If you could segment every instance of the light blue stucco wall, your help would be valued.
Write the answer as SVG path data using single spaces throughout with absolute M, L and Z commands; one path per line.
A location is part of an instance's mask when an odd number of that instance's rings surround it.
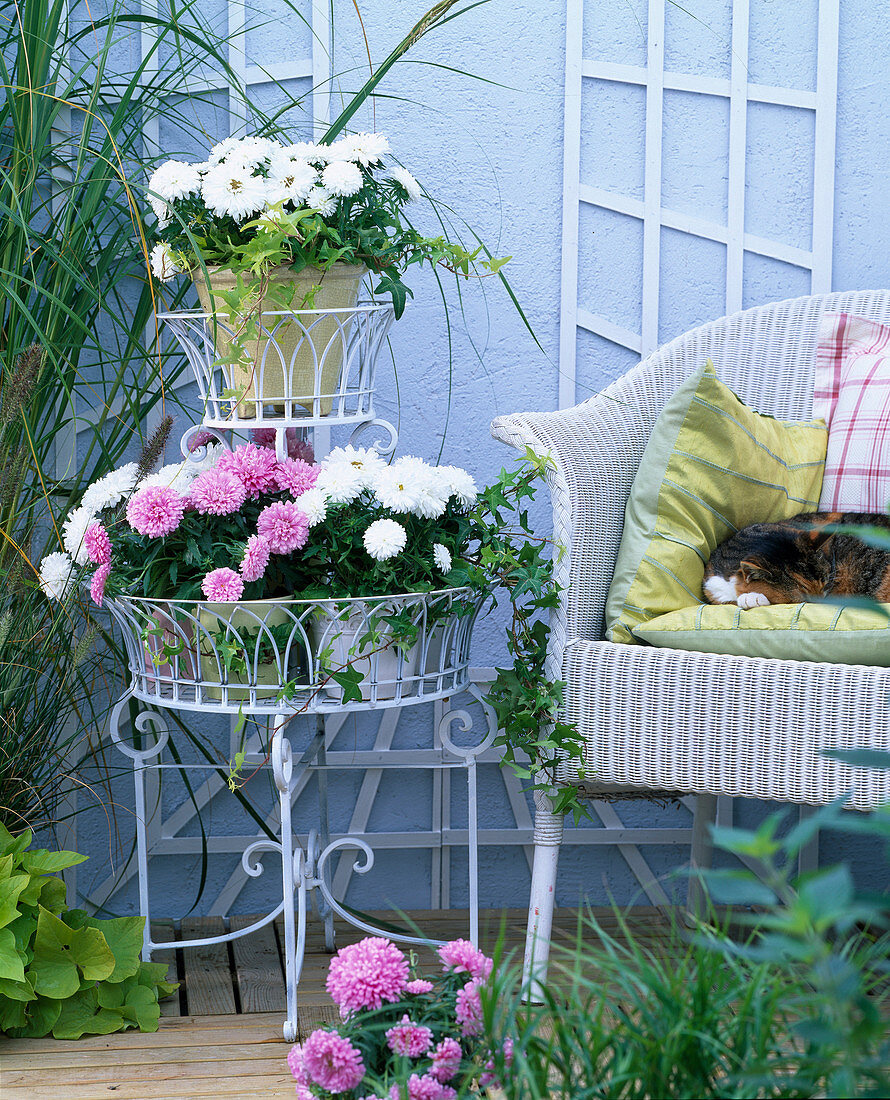
M 453 379 L 444 460 L 464 466 L 482 483 L 513 457 L 489 438 L 488 423 L 496 413 L 556 406 L 562 180 L 563 79 L 565 24 L 564 0 L 493 0 L 432 35 L 389 77 L 375 111 L 360 123 L 387 132 L 399 157 L 439 199 L 468 221 L 496 253 L 514 255 L 506 271 L 543 349 L 538 348 L 496 282 L 464 287 L 462 318 L 452 292 Z M 890 145 L 890 25 L 867 0 L 844 0 L 841 9 L 834 262 L 836 289 L 890 284 L 890 225 L 885 151 Z M 428 273 L 411 274 L 415 298 L 392 336 L 399 383 L 384 369 L 379 408 L 401 427 L 400 451 L 434 458 L 442 441 L 448 395 L 448 335 L 437 289 Z M 805 113 L 754 105 L 749 112 L 747 230 L 806 247 L 812 214 L 809 174 L 812 123 Z M 668 92 L 665 102 L 664 203 L 715 220 L 726 217 L 726 102 Z M 644 106 L 642 89 L 586 83 L 583 108 L 582 181 L 641 197 Z M 619 216 L 587 209 L 581 217 L 580 302 L 632 330 L 639 327 L 641 285 L 639 228 Z M 659 333 L 664 340 L 723 312 L 723 247 L 664 231 Z M 751 81 L 813 88 L 816 0 L 751 0 Z M 667 67 L 714 76 L 729 75 L 730 0 L 687 0 L 667 9 Z M 617 849 L 567 847 L 561 858 L 559 900 L 570 904 L 585 890 L 593 903 L 631 900 L 637 889 Z M 645 63 L 645 0 L 587 3 L 585 56 L 608 61 Z M 428 904 L 429 854 L 383 853 L 374 872 L 353 884 L 348 901 L 359 906 Z M 400 829 L 423 826 L 432 794 L 428 777 L 385 776 L 370 828 Z M 524 905 L 529 874 L 521 849 L 500 847 L 482 851 L 482 904 Z M 361 6 L 373 58 L 380 59 L 426 6 L 425 0 L 366 0 Z M 578 400 L 596 391 L 634 362 L 632 354 L 588 333 L 578 339 Z M 751 256 L 745 265 L 745 305 L 809 291 L 805 272 Z M 201 867 L 198 858 L 155 861 L 155 875 L 167 914 L 178 915 L 190 906 Z M 346 90 L 356 87 L 366 62 L 352 3 L 336 0 L 336 60 Z M 306 32 L 294 19 L 250 32 L 247 52 L 263 62 L 306 52 Z M 482 774 L 481 824 L 495 827 L 512 819 L 498 773 L 491 767 Z M 879 880 L 880 855 L 829 837 L 822 841 L 826 859 L 848 853 L 862 878 Z M 619 810 L 628 825 L 687 825 L 686 811 L 631 804 Z M 81 822 L 82 843 L 95 854 L 93 880 L 100 876 L 108 849 L 103 813 Z M 495 665 L 504 659 L 500 625 L 491 620 L 479 629 L 475 664 Z M 359 779 L 353 776 L 333 779 L 334 828 L 345 828 Z M 429 736 L 429 711 L 406 714 L 397 744 L 423 743 Z M 664 874 L 686 854 L 682 849 L 658 847 L 645 850 L 654 870 Z M 452 903 L 465 902 L 465 854 L 455 850 Z M 236 827 L 229 795 L 213 803 L 214 827 Z M 372 731 L 361 721 L 343 732 L 341 746 L 365 745 Z M 207 897 L 227 878 L 231 860 L 212 860 Z M 261 883 L 239 898 L 236 910 L 254 911 L 263 900 Z M 741 820 L 753 820 L 765 808 L 749 803 L 738 807 Z M 432 67 L 431 61 L 467 70 L 484 82 Z M 125 889 L 115 907 L 133 906 L 133 891 Z M 277 91 L 262 88 L 264 107 L 274 104 Z M 455 825 L 462 820 L 462 799 L 455 793 Z M 127 834 L 126 813 L 118 813 L 118 826 Z M 546 530 L 545 504 L 536 513 Z

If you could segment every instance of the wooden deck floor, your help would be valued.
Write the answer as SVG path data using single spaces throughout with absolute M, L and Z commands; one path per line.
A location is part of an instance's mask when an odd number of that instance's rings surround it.
M 0 1097 L 7 1100 L 87 1100 L 111 1096 L 125 1100 L 159 1100 L 165 1098 L 263 1097 L 267 1100 L 293 1097 L 293 1082 L 285 1061 L 289 1046 L 282 1037 L 284 994 L 280 929 L 268 928 L 227 945 L 176 951 L 169 960 L 171 975 L 182 982 L 179 993 L 163 1003 L 160 1029 L 151 1035 L 134 1032 L 69 1041 L 0 1038 Z M 300 986 L 300 1029 L 302 1034 L 338 1017 L 323 986 L 329 963 L 320 923 L 310 925 L 306 959 Z M 507 947 L 520 949 L 524 937 L 525 911 L 507 910 L 482 913 L 482 945 L 490 949 L 505 921 Z M 440 940 L 467 935 L 466 911 L 412 914 L 424 933 Z M 221 919 L 184 920 L 176 938 L 205 936 L 223 928 Z M 633 926 L 657 934 L 664 925 L 664 916 L 657 909 L 633 909 Z M 573 935 L 578 913 L 568 909 L 556 912 L 557 935 Z M 364 934 L 351 927 L 337 925 L 338 946 L 357 940 Z M 615 926 L 610 910 L 596 912 L 606 927 Z M 233 928 L 252 923 L 253 917 L 232 918 Z M 172 924 L 155 930 L 169 937 Z

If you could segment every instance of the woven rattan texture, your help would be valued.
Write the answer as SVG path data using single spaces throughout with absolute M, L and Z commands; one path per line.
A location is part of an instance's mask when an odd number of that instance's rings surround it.
M 567 716 L 580 722 L 588 743 L 588 780 L 822 804 L 850 787 L 853 776 L 840 765 L 818 757 L 818 747 L 844 743 L 890 749 L 890 678 L 883 670 L 719 656 L 599 644 L 604 633 L 604 607 L 621 536 L 626 500 L 654 422 L 676 387 L 710 356 L 720 378 L 758 411 L 791 420 L 811 416 L 815 347 L 820 319 L 825 310 L 840 310 L 890 323 L 890 291 L 881 290 L 805 297 L 748 310 L 695 329 L 664 346 L 600 394 L 569 410 L 498 417 L 492 424 L 493 436 L 515 447 L 550 453 L 555 465 L 550 477 L 556 540 L 567 550 L 555 566 L 563 597 L 553 616 L 548 675 L 567 680 Z M 856 804 L 860 809 L 890 798 L 888 773 L 858 770 Z

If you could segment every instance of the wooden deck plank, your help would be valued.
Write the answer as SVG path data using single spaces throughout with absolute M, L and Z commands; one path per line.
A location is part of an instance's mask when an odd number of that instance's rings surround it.
M 65 1100 L 96 1100 L 100 1097 L 111 1096 L 118 1100 L 212 1100 L 220 1096 L 248 1097 L 252 1096 L 269 1100 L 294 1100 L 294 1083 L 290 1071 L 283 1074 L 278 1073 L 254 1076 L 248 1079 L 225 1080 L 215 1076 L 189 1081 L 180 1081 L 175 1084 L 150 1080 L 131 1082 L 121 1079 L 119 1083 L 101 1086 L 94 1084 L 64 1086 Z M 60 1088 L 58 1079 L 51 1085 L 35 1087 L 30 1084 L 23 1087 L 3 1088 L 3 1100 L 58 1100 Z
M 242 1013 L 249 1013 L 273 1011 L 286 1012 L 286 1001 L 282 965 L 274 928 L 270 924 L 249 935 L 232 941 L 232 947 Z M 231 930 L 243 929 L 253 923 L 255 918 L 233 916 L 230 921 Z
M 230 972 L 228 946 L 221 944 L 190 948 L 185 945 L 187 940 L 219 935 L 225 931 L 222 918 L 216 917 L 192 918 L 181 921 L 181 939 L 184 943 L 183 953 L 187 1003 L 189 1015 L 206 1015 L 235 1014 L 236 1005 Z

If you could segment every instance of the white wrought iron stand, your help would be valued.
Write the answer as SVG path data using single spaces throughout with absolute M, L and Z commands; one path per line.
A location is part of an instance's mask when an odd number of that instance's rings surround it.
M 326 949 L 334 951 L 334 914 L 364 931 L 415 945 L 438 942 L 382 930 L 354 915 L 336 900 L 328 883 L 327 864 L 334 852 L 356 849 L 355 872 L 365 874 L 374 866 L 373 850 L 359 835 L 329 840 L 325 716 L 446 700 L 467 691 L 483 705 L 489 729 L 479 745 L 457 746 L 449 733 L 455 721 L 467 733 L 474 723 L 466 709 L 446 710 L 438 723 L 442 769 L 465 768 L 468 785 L 470 939 L 478 942 L 478 860 L 476 763 L 496 735 L 495 717 L 469 679 L 469 651 L 473 625 L 481 604 L 467 588 L 368 599 L 257 601 L 234 604 L 128 598 L 109 601 L 109 609 L 123 635 L 131 678 L 131 686 L 111 711 L 110 734 L 118 749 L 133 762 L 135 788 L 136 844 L 140 914 L 145 917 L 143 959 L 158 950 L 206 946 L 246 936 L 283 916 L 287 1015 L 283 1036 L 292 1042 L 297 1037 L 297 989 L 304 958 L 309 901 L 314 901 L 324 922 Z M 279 838 L 261 838 L 245 846 L 240 860 L 245 874 L 255 878 L 263 872 L 262 855 L 271 851 L 281 857 L 282 901 L 251 926 L 214 937 L 160 943 L 151 937 L 147 779 L 149 772 L 219 771 L 220 765 L 162 760 L 170 735 L 161 713 L 164 709 L 263 718 L 272 732 L 267 755 L 251 758 L 257 768 L 270 768 L 278 796 Z M 269 363 L 287 378 L 284 399 L 271 410 L 256 399 L 246 408 L 229 368 L 216 362 L 212 317 L 196 313 L 162 315 L 188 356 L 205 403 L 204 422 L 186 431 L 182 443 L 183 458 L 201 457 L 204 449 L 188 450 L 196 431 L 203 430 L 227 447 L 230 431 L 274 427 L 278 455 L 286 454 L 287 430 L 354 424 L 351 441 L 370 428 L 387 434 L 373 446 L 383 455 L 395 450 L 396 428 L 373 415 L 374 363 L 392 320 L 392 309 L 374 304 L 352 310 L 275 312 L 267 330 L 268 342 L 257 369 L 259 384 Z M 345 626 L 358 618 L 357 637 L 394 605 L 409 614 L 418 638 L 408 653 L 386 643 L 360 660 L 365 674 L 360 698 L 344 702 L 342 690 L 329 676 L 322 657 Z M 288 363 L 274 337 L 284 323 L 300 326 L 315 362 L 315 390 L 309 399 L 292 389 L 295 352 Z M 305 849 L 294 834 L 291 817 L 295 788 L 308 767 L 318 772 L 319 828 L 311 830 Z M 293 717 L 315 715 L 315 734 L 296 753 L 287 731 Z M 335 392 L 322 392 L 325 358 L 335 351 L 341 364 Z M 335 331 L 320 350 L 309 340 L 314 327 L 333 316 Z M 123 733 L 132 704 L 140 708 L 132 717 L 132 742 Z

